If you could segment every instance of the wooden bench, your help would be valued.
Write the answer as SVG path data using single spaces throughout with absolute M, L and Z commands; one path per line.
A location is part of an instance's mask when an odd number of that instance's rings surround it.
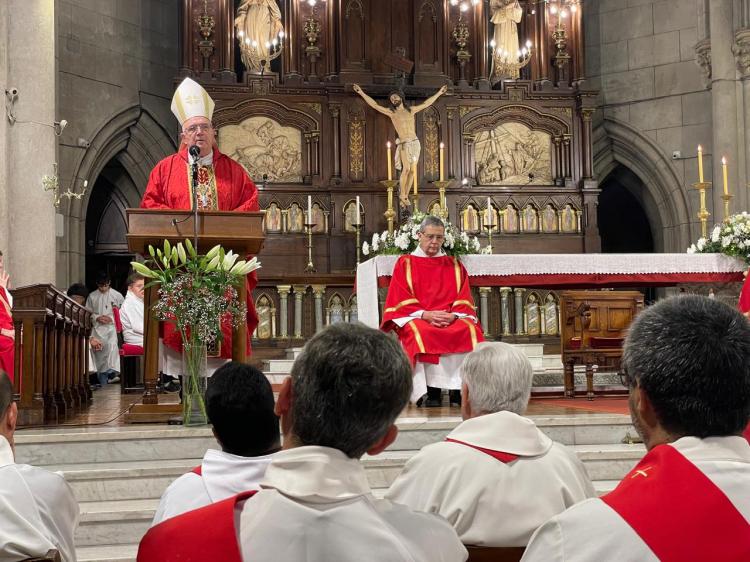
M 22 560 L 21 562 L 61 562 L 61 557 L 60 552 L 54 549 L 50 549 L 44 556 L 40 557 L 35 557 Z

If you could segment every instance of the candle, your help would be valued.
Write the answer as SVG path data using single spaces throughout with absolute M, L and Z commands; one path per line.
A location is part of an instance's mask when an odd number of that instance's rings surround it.
M 360 212 L 360 197 L 356 195 L 356 214 L 355 225 L 358 225 L 357 226 L 361 224 L 360 217 L 361 217 Z
M 699 182 L 702 183 L 704 182 L 703 161 L 703 154 L 702 147 L 700 144 L 698 147 L 698 164 Z
M 418 196 L 418 189 L 417 168 L 417 160 L 415 157 L 414 161 L 413 170 L 413 187 L 414 197 Z
M 444 181 L 444 150 L 445 146 L 443 142 L 441 142 L 439 146 L 440 151 L 439 152 L 439 156 L 440 176 L 440 182 Z
M 728 188 L 728 175 L 727 162 L 726 157 L 722 157 L 722 161 L 723 183 L 723 187 L 724 195 L 729 195 Z
M 491 227 L 493 224 L 494 220 L 492 210 L 491 199 L 489 196 L 487 199 L 487 206 L 486 215 L 487 217 L 486 224 Z
M 392 162 L 391 147 L 391 143 L 389 140 L 387 143 L 387 178 L 390 182 L 392 179 Z
M 308 195 L 307 200 L 307 222 L 308 224 L 312 224 L 312 199 L 310 195 Z

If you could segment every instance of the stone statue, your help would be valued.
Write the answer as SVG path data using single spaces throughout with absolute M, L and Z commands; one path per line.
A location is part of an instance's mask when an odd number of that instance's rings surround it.
M 237 10 L 235 20 L 237 34 L 241 41 L 247 40 L 258 43 L 254 48 L 258 55 L 258 60 L 268 60 L 269 50 L 267 44 L 274 40 L 283 31 L 281 12 L 276 0 L 243 0 Z M 247 68 L 254 71 L 261 70 L 259 66 L 248 59 L 243 53 L 242 60 Z
M 558 228 L 558 219 L 557 214 L 555 210 L 550 203 L 544 207 L 542 215 L 542 230 L 545 232 L 556 232 Z
M 281 231 L 281 211 L 275 202 L 270 204 L 266 212 L 266 230 L 269 232 L 277 232 Z
M 548 294 L 544 306 L 545 333 L 548 335 L 558 335 L 559 331 L 558 324 L 558 307 L 552 294 Z
M 526 331 L 528 335 L 540 335 L 541 328 L 539 304 L 537 301 L 536 295 L 532 293 L 529 297 L 526 306 L 526 313 L 527 329 Z
M 302 232 L 304 228 L 304 222 L 303 211 L 297 203 L 292 203 L 289 209 L 289 218 L 288 231 L 293 232 Z
M 462 230 L 468 232 L 475 232 L 479 231 L 479 224 L 478 215 L 477 211 L 471 203 L 463 210 Z
M 408 196 L 414 181 L 414 176 L 417 172 L 417 165 L 421 150 L 421 145 L 416 135 L 415 114 L 433 105 L 438 98 L 447 91 L 447 86 L 442 86 L 437 93 L 426 99 L 423 103 L 415 105 L 410 108 L 405 107 L 403 94 L 395 91 L 389 95 L 390 108 L 382 106 L 364 92 L 359 85 L 354 84 L 353 89 L 372 108 L 390 118 L 398 136 L 396 141 L 395 162 L 396 169 L 401 172 L 399 180 L 400 186 L 399 199 L 402 207 L 408 207 L 410 203 Z
M 503 231 L 507 233 L 516 233 L 518 230 L 518 213 L 515 207 L 511 203 L 503 210 Z
M 490 0 L 490 12 L 491 16 L 490 20 L 494 29 L 493 39 L 495 43 L 495 51 L 504 54 L 505 58 L 516 62 L 519 49 L 518 32 L 518 27 L 523 15 L 523 10 L 517 0 Z

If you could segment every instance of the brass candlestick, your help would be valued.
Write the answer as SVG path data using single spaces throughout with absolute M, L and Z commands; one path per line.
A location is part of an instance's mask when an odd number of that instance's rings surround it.
M 361 231 L 363 227 L 363 223 L 359 223 L 355 224 L 352 224 L 352 227 L 355 228 L 356 234 L 356 259 L 355 274 L 356 272 L 356 266 L 360 265 L 361 255 Z
M 394 220 L 396 216 L 396 213 L 393 206 L 393 195 L 394 189 L 398 182 L 397 180 L 382 180 L 380 183 L 384 185 L 387 189 L 387 209 L 384 214 L 388 224 L 388 233 L 393 235 L 394 227 Z
M 700 209 L 697 215 L 701 223 L 702 238 L 707 238 L 707 220 L 710 215 L 706 207 L 706 190 L 711 188 L 712 183 L 703 181 L 705 182 L 697 182 L 693 184 L 693 187 L 699 190 L 700 200 Z
M 310 222 L 304 224 L 307 233 L 308 241 L 307 245 L 308 253 L 308 262 L 306 267 L 304 271 L 307 273 L 313 273 L 317 271 L 313 263 L 312 256 L 312 228 L 316 226 L 316 223 L 308 223 Z
M 416 193 L 412 193 L 412 199 L 413 213 L 415 214 L 420 211 L 419 210 L 419 196 L 418 192 Z
M 483 225 L 483 228 L 487 230 L 488 236 L 488 243 L 489 253 L 494 253 L 492 242 L 493 230 L 495 227 L 494 223 L 491 222 L 491 223 Z
M 452 180 L 440 180 L 432 182 L 438 187 L 439 194 L 440 214 L 440 219 L 447 220 L 449 215 L 447 207 L 446 196 L 446 189 L 450 184 Z
M 730 215 L 730 212 L 729 208 L 730 202 L 733 197 L 733 196 L 727 193 L 726 193 L 722 195 L 722 198 L 724 202 L 724 220 L 728 219 Z

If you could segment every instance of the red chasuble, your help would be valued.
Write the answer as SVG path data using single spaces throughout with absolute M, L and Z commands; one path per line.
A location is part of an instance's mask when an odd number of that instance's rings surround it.
M 481 327 L 468 318 L 460 318 L 445 328 L 438 328 L 421 319 L 411 320 L 401 329 L 391 320 L 408 316 L 412 313 L 421 310 L 454 312 L 476 316 L 475 308 L 466 271 L 457 258 L 448 256 L 432 257 L 419 257 L 412 255 L 404 255 L 396 262 L 389 287 L 381 330 L 395 330 L 413 365 L 418 361 L 429 363 L 438 363 L 440 354 L 471 352 L 478 342 L 485 341 Z
M 701 561 L 746 562 L 750 559 L 750 525 L 720 488 L 674 447 L 667 445 L 659 445 L 651 450 L 614 490 L 601 499 L 623 518 L 662 562 L 697 562 Z
M 201 167 L 199 174 L 199 185 L 204 185 L 205 189 L 199 191 L 202 208 L 228 211 L 247 212 L 259 210 L 257 188 L 240 165 L 214 148 L 213 155 L 213 163 L 211 167 Z M 191 210 L 193 200 L 188 161 L 187 148 L 183 147 L 179 152 L 160 161 L 153 169 L 141 204 L 141 208 Z M 256 273 L 252 272 L 247 277 L 247 348 L 250 353 L 250 336 L 257 326 L 258 321 L 252 298 L 252 291 L 257 283 Z M 172 323 L 164 323 L 163 340 L 166 345 L 178 352 L 183 351 L 180 335 Z M 231 359 L 232 351 L 232 330 L 230 321 L 222 321 L 223 340 L 221 344 L 221 358 Z
M 750 313 L 750 272 L 749 270 L 747 277 L 746 277 L 741 291 L 739 300 L 738 305 L 739 310 L 744 314 Z
M 15 331 L 12 319 L 11 308 L 6 290 L 5 288 L 0 287 L 0 371 L 4 371 L 9 377 L 12 383 L 14 379 L 14 360 L 15 352 L 14 348 L 15 340 Z
M 137 562 L 206 562 L 210 561 L 233 562 L 242 562 L 241 550 L 238 540 L 238 534 L 235 528 L 235 508 L 237 503 L 253 496 L 257 491 L 248 491 L 216 503 L 168 519 L 150 529 L 140 542 L 137 557 Z

